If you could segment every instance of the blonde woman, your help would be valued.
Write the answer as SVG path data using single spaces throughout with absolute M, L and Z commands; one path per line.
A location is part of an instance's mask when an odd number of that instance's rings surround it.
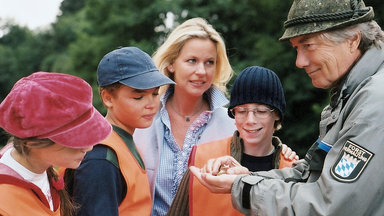
M 236 129 L 234 120 L 228 117 L 227 110 L 224 106 L 228 103 L 228 99 L 224 95 L 227 83 L 233 75 L 233 71 L 229 62 L 224 41 L 218 32 L 205 20 L 201 18 L 192 18 L 178 26 L 158 49 L 153 56 L 154 61 L 159 70 L 177 83 L 168 87 L 161 99 L 161 107 L 151 127 L 146 129 L 137 129 L 134 134 L 135 142 L 143 154 L 144 161 L 147 169 L 149 181 L 154 202 L 152 215 L 166 215 L 178 189 L 181 180 L 187 168 L 188 158 L 193 146 L 204 143 L 232 136 Z
M 227 57 L 225 45 L 222 37 L 207 21 L 201 18 L 194 18 L 186 21 L 177 27 L 155 53 L 153 57 L 155 63 L 159 70 L 176 82 L 176 85 L 170 85 L 161 98 L 162 106 L 151 127 L 143 130 L 136 130 L 134 136 L 135 142 L 142 151 L 154 200 L 154 205 L 152 215 L 165 215 L 175 195 L 182 177 L 187 168 L 187 161 L 191 150 L 194 145 L 231 136 L 235 129 L 234 120 L 227 117 L 227 110 L 223 107 L 229 102 L 224 94 L 226 90 L 226 85 L 233 73 L 231 66 Z

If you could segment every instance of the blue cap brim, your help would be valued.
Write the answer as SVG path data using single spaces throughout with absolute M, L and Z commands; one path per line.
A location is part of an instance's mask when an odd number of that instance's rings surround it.
M 158 70 L 152 70 L 154 71 L 147 72 L 136 76 L 121 80 L 119 82 L 132 88 L 139 89 L 147 89 L 156 88 L 164 85 L 175 84 L 175 82 L 168 78 L 168 77 L 161 73 L 160 74 Z

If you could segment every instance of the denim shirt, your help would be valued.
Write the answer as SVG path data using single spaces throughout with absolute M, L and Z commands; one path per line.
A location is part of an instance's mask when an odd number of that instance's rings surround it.
M 210 105 L 210 110 L 202 113 L 198 116 L 188 129 L 184 141 L 182 150 L 177 144 L 171 130 L 169 116 L 165 106 L 168 99 L 173 93 L 173 89 L 171 86 L 161 98 L 162 106 L 151 128 L 135 130 L 134 139 L 143 155 L 145 164 L 147 168 L 149 181 L 152 187 L 151 189 L 153 194 L 154 204 L 152 215 L 166 215 L 176 193 L 181 179 L 187 169 L 189 155 L 193 145 L 220 139 L 231 136 L 235 130 L 234 120 L 228 117 L 226 108 L 224 108 L 228 101 L 221 91 L 215 88 L 211 88 L 204 94 Z
M 165 106 L 166 100 L 174 93 L 168 90 L 162 99 L 162 107 L 160 111 L 161 120 L 164 125 L 164 137 L 162 149 L 162 155 L 160 159 L 160 164 L 155 184 L 155 195 L 154 212 L 158 215 L 165 215 L 177 191 L 180 182 L 187 168 L 187 166 L 189 155 L 193 146 L 197 144 L 201 134 L 204 130 L 211 116 L 212 111 L 206 111 L 200 114 L 194 121 L 188 129 L 186 133 L 182 149 L 178 145 L 172 133 L 169 116 Z

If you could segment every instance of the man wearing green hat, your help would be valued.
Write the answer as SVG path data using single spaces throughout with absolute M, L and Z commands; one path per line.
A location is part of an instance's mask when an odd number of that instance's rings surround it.
M 211 160 L 201 170 L 195 167 L 190 168 L 192 173 L 212 192 L 231 193 L 234 207 L 247 215 L 384 215 L 384 168 L 384 124 L 382 120 L 384 115 L 384 33 L 375 21 L 373 7 L 366 7 L 362 0 L 294 0 L 284 25 L 286 29 L 280 40 L 290 42 L 297 52 L 296 65 L 304 70 L 312 80 L 312 84 L 318 88 L 331 90 L 330 104 L 324 108 L 319 125 L 319 136 L 307 153 L 304 159 L 300 160 L 293 168 L 264 172 L 244 173 L 244 169 L 231 157 L 223 157 Z M 223 164 L 230 166 L 226 175 L 214 176 Z

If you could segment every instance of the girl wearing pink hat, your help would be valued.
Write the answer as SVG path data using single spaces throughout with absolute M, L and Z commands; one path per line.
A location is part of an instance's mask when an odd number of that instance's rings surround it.
M 86 152 L 90 151 L 96 143 L 106 138 L 111 133 L 111 126 L 97 110 L 92 106 L 92 88 L 83 80 L 74 76 L 56 73 L 37 72 L 18 81 L 0 105 L 0 126 L 12 136 L 6 146 L 0 150 L 0 215 L 6 216 L 10 215 L 14 216 L 23 215 L 35 216 L 50 215 L 72 215 L 75 207 L 66 194 L 63 180 L 58 178 L 53 166 L 57 166 L 69 168 L 78 168 Z

